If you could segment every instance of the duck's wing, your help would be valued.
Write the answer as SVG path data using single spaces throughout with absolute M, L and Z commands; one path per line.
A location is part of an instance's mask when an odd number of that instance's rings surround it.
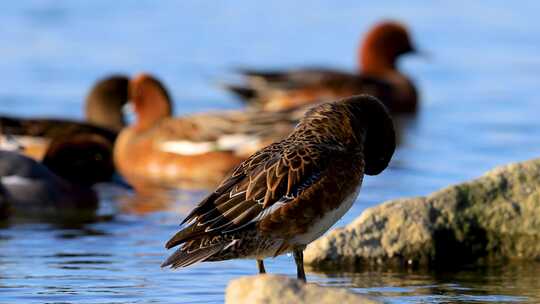
M 293 108 L 305 105 L 333 100 L 359 94 L 368 94 L 378 97 L 387 105 L 392 102 L 393 89 L 389 82 L 377 77 L 350 73 L 334 70 L 313 68 L 287 71 L 265 71 L 241 70 L 247 81 L 243 84 L 225 87 L 253 107 L 272 111 Z
M 249 85 L 256 88 L 259 87 L 290 88 L 309 85 L 313 85 L 333 79 L 340 78 L 346 78 L 356 75 L 354 74 L 333 69 L 313 67 L 311 68 L 296 69 L 283 71 L 275 70 L 267 70 L 239 69 L 238 72 L 245 77 Z
M 111 141 L 114 141 L 118 132 L 87 123 L 61 119 L 39 118 L 28 119 L 6 116 L 0 116 L 0 133 L 7 135 L 18 136 L 25 136 L 42 137 L 51 139 L 69 135 L 84 133 L 93 133 L 101 135 Z
M 244 84 L 225 84 L 224 88 L 237 96 L 242 100 L 249 104 L 255 104 L 261 101 L 272 92 L 280 91 L 295 90 L 308 86 L 315 86 L 332 79 L 340 79 L 355 75 L 353 74 L 332 69 L 312 67 L 314 68 L 308 68 L 289 70 L 261 70 L 245 68 L 236 69 L 237 73 L 243 76 L 246 81 Z
M 238 234 L 244 229 L 252 228 L 260 221 L 275 212 L 281 207 L 291 203 L 304 191 L 315 185 L 324 170 L 328 168 L 333 155 L 342 151 L 340 146 L 328 146 L 301 144 L 292 144 L 285 142 L 279 142 L 271 145 L 255 154 L 238 166 L 230 176 L 211 194 L 202 201 L 183 221 L 184 228 L 169 240 L 166 244 L 166 249 L 181 245 L 177 252 L 164 262 L 162 266 L 182 267 L 204 260 L 224 248 L 231 242 L 222 236 Z M 213 243 L 215 237 L 224 241 Z
M 162 122 L 154 137 L 163 151 L 180 154 L 199 153 L 214 151 L 253 151 L 249 155 L 270 143 L 281 140 L 289 134 L 302 115 L 304 111 L 285 111 L 276 113 L 257 111 L 225 111 L 223 112 L 207 113 L 192 115 L 180 118 L 170 119 Z

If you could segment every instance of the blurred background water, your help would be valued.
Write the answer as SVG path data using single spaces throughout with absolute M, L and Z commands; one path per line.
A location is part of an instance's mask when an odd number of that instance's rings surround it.
M 83 118 L 84 95 L 96 79 L 113 72 L 132 73 L 143 71 L 154 73 L 165 82 L 174 97 L 177 115 L 213 109 L 239 108 L 240 104 L 218 87 L 219 82 L 230 77 L 229 71 L 236 66 L 275 67 L 322 65 L 353 70 L 356 66 L 356 50 L 363 34 L 374 23 L 384 18 L 393 18 L 408 23 L 417 46 L 430 54 L 427 58 L 409 57 L 400 62 L 401 68 L 416 81 L 421 93 L 421 110 L 415 118 L 403 119 L 401 143 L 389 168 L 379 176 L 366 178 L 359 200 L 337 225 L 343 225 L 359 215 L 363 209 L 393 198 L 427 194 L 442 187 L 478 176 L 494 166 L 540 156 L 540 55 L 540 27 L 537 19 L 540 3 L 531 0 L 511 4 L 506 1 L 453 1 L 444 3 L 429 1 L 402 1 L 362 3 L 355 1 L 269 1 L 265 2 L 165 1 L 36 1 L 4 2 L 0 14 L 0 113 L 27 116 L 49 116 Z M 163 245 L 185 214 L 205 193 L 178 193 L 171 207 L 164 211 L 141 214 L 117 212 L 120 201 L 112 190 L 101 188 L 103 220 L 76 226 L 17 221 L 0 226 L 0 303 L 179 303 L 218 303 L 223 301 L 225 286 L 230 279 L 256 273 L 255 262 L 240 260 L 202 264 L 175 272 L 159 269 L 160 263 L 167 254 Z M 540 302 L 540 265 L 510 265 L 495 269 L 462 269 L 449 273 L 406 273 L 384 272 L 308 274 L 308 280 L 328 285 L 351 287 L 354 291 L 395 303 L 441 303 Z M 295 274 L 292 257 L 282 256 L 268 262 L 267 270 L 273 273 Z

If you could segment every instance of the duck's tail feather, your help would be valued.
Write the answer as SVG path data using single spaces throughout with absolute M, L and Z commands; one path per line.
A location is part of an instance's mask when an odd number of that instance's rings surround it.
M 169 266 L 172 268 L 186 267 L 206 260 L 222 250 L 227 244 L 219 243 L 216 244 L 198 248 L 193 250 L 186 250 L 186 248 L 180 248 L 174 253 L 165 260 L 161 266 L 161 267 L 165 267 Z
M 259 94 L 258 93 L 256 89 L 250 87 L 239 85 L 232 85 L 226 84 L 222 86 L 227 90 L 231 92 L 235 95 L 241 98 L 242 101 L 246 103 L 251 103 L 257 99 Z

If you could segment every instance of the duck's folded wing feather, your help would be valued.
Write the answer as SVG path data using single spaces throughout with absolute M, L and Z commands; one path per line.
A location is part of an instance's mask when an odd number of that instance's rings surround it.
M 314 184 L 331 161 L 330 152 L 340 148 L 332 146 L 288 145 L 281 143 L 275 143 L 258 152 L 245 161 L 211 194 L 202 201 L 183 221 L 184 228 L 168 241 L 165 247 L 170 248 L 202 236 L 222 235 L 236 231 L 259 221 L 276 210 L 281 206 L 295 199 L 300 193 Z
M 267 70 L 239 69 L 238 72 L 244 76 L 253 87 L 264 85 L 273 86 L 284 86 L 288 84 L 292 86 L 307 85 L 312 85 L 327 81 L 328 79 L 353 77 L 354 74 L 327 68 L 310 67 L 310 68 L 297 69 L 280 71 L 278 70 Z
M 0 116 L 0 133 L 8 135 L 20 135 L 53 138 L 74 134 L 85 133 L 95 133 L 103 136 L 112 141 L 116 138 L 117 132 L 106 128 L 87 123 L 68 120 L 41 118 L 31 119 L 27 119 L 5 116 Z
M 252 91 L 253 98 L 263 103 L 269 99 L 275 98 L 283 98 L 284 94 L 287 96 L 297 96 L 294 98 L 304 98 L 318 100 L 318 95 L 324 96 L 330 94 L 335 94 L 335 97 L 340 97 L 362 93 L 371 94 L 383 99 L 389 99 L 392 93 L 392 86 L 386 81 L 380 78 L 367 75 L 362 75 L 326 69 L 315 69 L 310 69 L 294 70 L 282 72 L 273 71 L 269 72 L 246 70 L 243 75 L 248 79 L 245 87 Z

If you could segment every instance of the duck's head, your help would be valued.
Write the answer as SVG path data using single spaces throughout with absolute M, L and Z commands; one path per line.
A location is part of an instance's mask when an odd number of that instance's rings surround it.
M 395 69 L 398 57 L 405 54 L 416 52 L 409 33 L 405 25 L 395 21 L 385 21 L 375 25 L 367 34 L 363 41 L 359 50 L 358 58 L 360 71 L 364 73 L 377 74 L 383 73 Z
M 376 175 L 383 171 L 388 165 L 392 157 L 395 150 L 396 144 L 395 134 L 393 122 L 386 107 L 379 100 L 372 96 L 368 95 L 357 95 L 345 99 L 341 101 L 347 106 L 351 114 L 350 119 L 351 127 L 357 139 L 363 138 L 363 150 L 365 165 L 364 172 L 368 175 Z
M 163 84 L 158 79 L 148 74 L 141 73 L 130 80 L 129 87 L 129 98 L 133 105 L 135 113 L 137 117 L 134 126 L 139 131 L 145 130 L 151 127 L 161 119 L 172 116 L 172 103 L 169 95 Z
M 98 126 L 107 128 L 113 130 L 118 131 L 125 126 L 125 121 L 123 113 L 123 106 L 128 102 L 128 89 L 129 77 L 122 75 L 113 75 L 106 78 L 99 80 L 93 87 L 86 99 L 86 106 L 85 113 L 87 121 Z
M 70 181 L 81 185 L 90 186 L 96 183 L 103 182 L 111 180 L 114 170 L 112 155 L 112 143 L 104 137 L 94 134 L 77 134 L 71 136 L 55 139 L 50 145 L 42 162 L 46 166 L 57 175 Z

